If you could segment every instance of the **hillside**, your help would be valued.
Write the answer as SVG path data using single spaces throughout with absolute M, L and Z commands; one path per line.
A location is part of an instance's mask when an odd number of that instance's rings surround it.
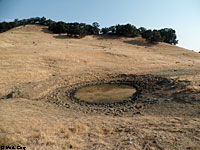
M 39 149 L 43 150 L 48 149 L 86 149 L 105 149 L 164 150 L 182 150 L 191 149 L 195 150 L 200 149 L 200 97 L 199 93 L 200 87 L 200 54 L 186 49 L 164 43 L 159 43 L 155 45 L 150 44 L 140 37 L 134 38 L 125 38 L 114 36 L 87 36 L 81 39 L 68 38 L 65 34 L 51 34 L 45 26 L 26 25 L 25 27 L 21 26 L 0 34 L 0 66 L 1 70 L 0 83 L 0 145 L 18 145 L 25 146 L 29 149 Z M 155 96 L 159 101 L 154 104 L 150 104 L 139 101 L 133 104 L 134 111 L 117 115 L 95 112 L 90 108 L 75 104 L 64 94 L 77 86 L 88 83 L 97 83 L 102 81 L 119 80 L 132 80 L 131 75 L 138 76 L 138 82 L 143 80 L 143 76 L 158 76 L 163 78 L 163 81 L 173 82 L 174 87 L 170 88 L 167 82 L 157 86 L 161 90 L 144 93 L 144 98 Z M 158 93 L 152 96 L 152 92 Z M 70 108 L 64 107 L 70 104 Z

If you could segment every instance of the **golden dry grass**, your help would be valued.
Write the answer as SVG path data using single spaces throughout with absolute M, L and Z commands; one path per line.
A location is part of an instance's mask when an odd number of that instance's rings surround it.
M 200 54 L 175 46 L 169 45 L 165 43 L 160 43 L 156 45 L 150 45 L 140 38 L 120 38 L 96 37 L 88 36 L 82 39 L 61 38 L 64 36 L 42 32 L 47 30 L 44 26 L 29 26 L 23 27 L 19 27 L 0 34 L 0 67 L 1 71 L 0 82 L 0 97 L 14 91 L 13 98 L 7 99 L 0 99 L 0 145 L 16 145 L 27 146 L 27 149 L 36 150 L 45 150 L 75 149 L 79 150 L 98 149 L 111 149 L 158 150 L 162 149 L 169 150 L 175 149 L 180 150 L 187 149 L 200 149 L 200 117 L 150 115 L 146 114 L 129 117 L 125 116 L 117 117 L 93 114 L 89 115 L 69 109 L 65 109 L 44 101 L 39 101 L 35 98 L 40 98 L 59 87 L 72 85 L 81 82 L 88 82 L 94 80 L 99 80 L 110 75 L 121 74 L 143 74 L 185 69 L 198 70 L 200 65 Z M 173 75 L 178 80 L 188 80 L 193 82 L 192 86 L 187 87 L 187 91 L 199 90 L 200 76 L 198 72 L 189 74 Z M 128 138 L 132 137 L 132 144 L 128 145 Z

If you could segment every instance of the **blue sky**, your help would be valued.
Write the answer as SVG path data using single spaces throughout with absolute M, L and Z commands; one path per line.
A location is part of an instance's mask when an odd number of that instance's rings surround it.
M 0 0 L 0 22 L 13 20 L 17 18 L 21 19 L 40 16 L 39 17 L 44 16 L 53 20 L 58 21 L 60 20 L 68 22 L 82 22 L 90 24 L 94 22 L 99 22 L 102 27 L 120 24 L 130 23 L 138 27 L 142 27 L 141 26 L 152 29 L 168 28 L 172 28 L 176 30 L 179 42 L 178 46 L 180 46 L 191 50 L 200 51 L 200 0 L 164 0 L 166 1 L 158 0 L 92 0 L 28 0 Z

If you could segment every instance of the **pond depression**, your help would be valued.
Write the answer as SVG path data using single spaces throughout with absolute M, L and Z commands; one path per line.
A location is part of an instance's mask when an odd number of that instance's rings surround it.
M 85 87 L 83 87 L 77 90 L 74 96 L 77 100 L 78 99 L 91 103 L 108 103 L 119 102 L 127 99 L 133 96 L 133 95 L 136 91 L 136 89 L 129 85 L 113 84 L 101 84 L 97 85 L 93 85 Z

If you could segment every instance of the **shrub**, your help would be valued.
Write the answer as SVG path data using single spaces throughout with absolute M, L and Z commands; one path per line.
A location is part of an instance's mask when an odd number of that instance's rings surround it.
M 142 35 L 147 29 L 143 27 L 140 27 L 138 30 L 139 34 Z
M 136 27 L 130 24 L 125 24 L 127 25 L 116 25 L 115 28 L 116 30 L 114 34 L 122 36 L 133 37 L 137 36 L 138 34 L 139 36 L 139 33 Z
M 103 34 L 108 34 L 109 30 L 109 28 L 105 28 L 107 27 L 103 28 L 102 27 L 101 32 Z
M 174 30 L 170 28 L 166 28 L 159 30 L 161 36 L 163 40 L 163 42 L 169 43 L 170 44 L 174 44 L 174 45 L 178 44 L 178 40 L 176 40 L 177 36 L 176 38 L 176 34 L 175 30 Z
M 146 39 L 148 41 L 152 43 L 157 42 L 161 42 L 162 40 L 162 38 L 159 31 L 157 30 L 152 30 L 154 31 L 151 30 L 147 30 L 143 32 L 142 37 Z

